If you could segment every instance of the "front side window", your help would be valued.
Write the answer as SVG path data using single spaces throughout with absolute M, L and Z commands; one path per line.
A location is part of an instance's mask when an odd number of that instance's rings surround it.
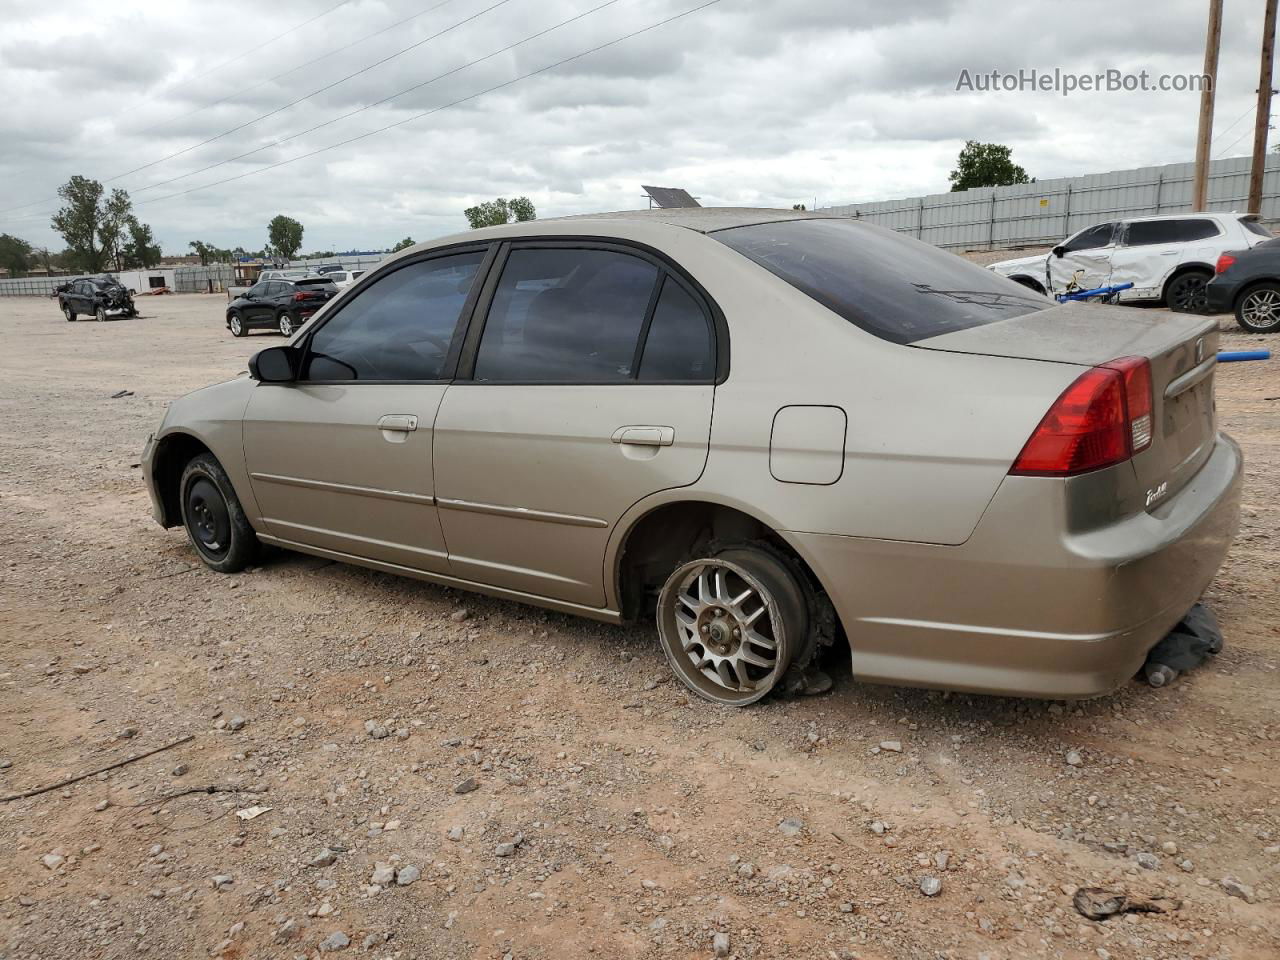
M 644 259 L 614 250 L 558 248 L 526 248 L 513 250 L 506 261 L 490 307 L 475 361 L 474 377 L 477 381 L 593 383 L 633 380 L 637 347 L 659 275 L 658 268 Z
M 269 284 L 264 282 L 259 282 L 250 288 L 247 292 L 247 296 L 255 298 L 260 298 L 265 297 Z
M 896 343 L 908 343 L 1047 309 L 1046 299 L 1023 286 L 932 245 L 880 227 L 845 218 L 811 218 L 727 228 L 709 234 L 848 321 L 874 335 Z
M 484 252 L 474 251 L 412 263 L 385 275 L 359 292 L 315 332 L 309 341 L 303 380 L 426 381 L 442 379 L 452 340 Z
M 1066 242 L 1063 246 L 1065 252 L 1073 252 L 1104 247 L 1112 242 L 1116 224 L 1112 221 L 1086 229 Z

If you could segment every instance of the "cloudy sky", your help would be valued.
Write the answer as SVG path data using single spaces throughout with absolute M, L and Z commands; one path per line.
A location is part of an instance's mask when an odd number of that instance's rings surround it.
M 1030 2 L 971 0 L 725 0 L 546 71 L 542 69 L 699 6 L 707 0 L 287 0 L 56 1 L 0 1 L 0 231 L 61 249 L 48 223 L 58 185 L 77 172 L 126 189 L 168 253 L 185 252 L 188 240 L 259 248 L 270 216 L 285 212 L 305 224 L 304 249 L 381 249 L 409 234 L 419 240 L 464 229 L 463 208 L 494 196 L 529 195 L 542 216 L 642 207 L 641 183 L 686 187 L 707 205 L 820 205 L 942 192 L 965 139 L 1006 142 L 1031 175 L 1043 178 L 1193 159 L 1197 93 L 957 93 L 959 72 L 1038 70 L 1200 73 L 1207 0 Z M 1250 150 L 1263 0 L 1226 0 L 1213 156 L 1245 155 Z

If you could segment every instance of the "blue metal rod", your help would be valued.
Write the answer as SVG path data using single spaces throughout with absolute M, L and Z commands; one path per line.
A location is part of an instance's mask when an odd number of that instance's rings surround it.
M 1270 359 L 1272 353 L 1268 350 L 1256 350 L 1254 351 L 1222 351 L 1217 354 L 1217 358 L 1219 362 L 1234 362 Z

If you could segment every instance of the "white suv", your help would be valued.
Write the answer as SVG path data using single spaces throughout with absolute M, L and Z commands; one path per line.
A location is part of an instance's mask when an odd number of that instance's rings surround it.
M 1201 313 L 1206 309 L 1204 286 L 1212 277 L 1218 256 L 1226 251 L 1246 249 L 1273 237 L 1254 214 L 1198 213 L 1107 221 L 1085 228 L 1053 248 L 1051 253 L 993 263 L 988 268 L 1042 293 L 1059 294 L 1072 289 L 1083 290 L 1131 282 L 1134 286 L 1119 293 L 1120 302 L 1162 301 L 1173 311 Z

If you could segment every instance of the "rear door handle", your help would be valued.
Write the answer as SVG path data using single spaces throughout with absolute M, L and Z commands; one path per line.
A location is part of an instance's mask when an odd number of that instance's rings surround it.
M 674 428 L 667 426 L 650 426 L 633 425 L 618 428 L 611 437 L 613 443 L 633 445 L 659 447 L 672 445 L 674 441 Z
M 384 415 L 378 422 L 377 426 L 381 431 L 407 433 L 417 430 L 418 418 L 413 415 Z

